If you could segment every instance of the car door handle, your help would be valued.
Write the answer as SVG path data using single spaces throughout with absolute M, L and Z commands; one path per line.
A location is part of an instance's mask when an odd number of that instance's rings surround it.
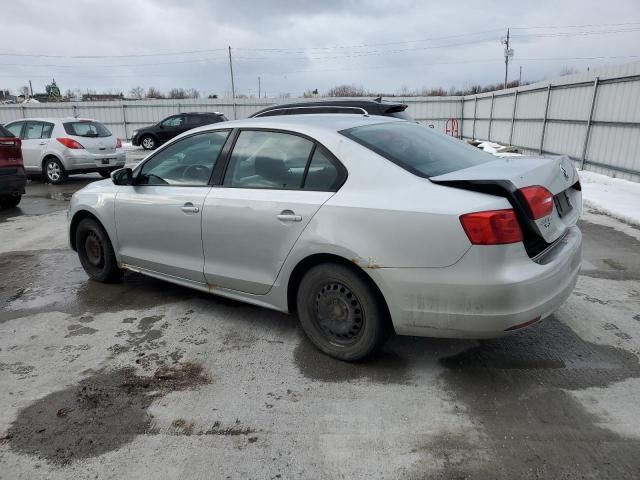
M 197 213 L 199 212 L 199 208 L 195 206 L 190 202 L 186 202 L 180 209 L 185 213 L 189 214 L 193 213 Z
M 44 146 L 42 145 L 47 145 L 47 142 L 40 142 L 39 145 Z
M 282 221 L 291 222 L 298 222 L 302 221 L 302 216 L 298 215 L 296 215 L 293 211 L 289 210 L 284 210 L 278 215 L 277 216 L 278 220 Z

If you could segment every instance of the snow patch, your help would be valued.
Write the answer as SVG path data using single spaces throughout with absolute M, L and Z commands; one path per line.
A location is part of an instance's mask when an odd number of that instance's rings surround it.
M 619 179 L 596 173 L 583 170 L 579 172 L 582 188 L 584 205 L 593 209 L 629 223 L 640 225 L 640 183 L 633 182 L 623 179 Z

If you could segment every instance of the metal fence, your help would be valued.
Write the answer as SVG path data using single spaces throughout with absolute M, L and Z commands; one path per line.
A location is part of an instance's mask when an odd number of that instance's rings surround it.
M 526 154 L 567 154 L 580 165 L 587 169 L 640 182 L 640 62 L 628 64 L 564 77 L 517 88 L 469 96 L 387 98 L 383 100 L 403 102 L 409 104 L 407 112 L 420 122 L 444 131 L 448 119 L 456 118 L 461 138 L 488 140 L 516 146 Z M 135 129 L 152 124 L 171 114 L 194 111 L 208 112 L 221 111 L 230 118 L 244 118 L 267 105 L 292 101 L 288 99 L 269 98 L 265 99 L 235 99 L 156 100 L 25 104 L 0 106 L 0 123 L 6 123 L 15 119 L 41 117 L 71 117 L 75 116 L 98 119 L 107 125 L 120 138 L 129 139 Z

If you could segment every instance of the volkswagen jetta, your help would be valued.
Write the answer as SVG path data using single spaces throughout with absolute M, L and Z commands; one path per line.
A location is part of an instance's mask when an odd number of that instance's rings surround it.
M 90 278 L 103 282 L 116 281 L 124 268 L 189 287 L 298 315 L 306 334 L 321 351 L 343 360 L 357 360 L 373 352 L 391 331 L 405 335 L 480 338 L 500 336 L 535 323 L 553 313 L 574 289 L 580 266 L 581 234 L 576 224 L 582 208 L 581 189 L 576 169 L 568 158 L 496 157 L 410 121 L 374 116 L 323 114 L 258 118 L 211 125 L 189 131 L 160 148 L 133 169 L 125 168 L 112 173 L 112 179 L 95 182 L 73 195 L 69 212 L 70 242 Z

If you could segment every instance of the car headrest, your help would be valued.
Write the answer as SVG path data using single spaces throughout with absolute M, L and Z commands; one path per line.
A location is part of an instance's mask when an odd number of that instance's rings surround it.
M 284 161 L 281 159 L 261 155 L 256 157 L 255 162 L 255 173 L 260 176 L 268 180 L 276 182 L 286 182 L 288 175 L 288 169 Z

